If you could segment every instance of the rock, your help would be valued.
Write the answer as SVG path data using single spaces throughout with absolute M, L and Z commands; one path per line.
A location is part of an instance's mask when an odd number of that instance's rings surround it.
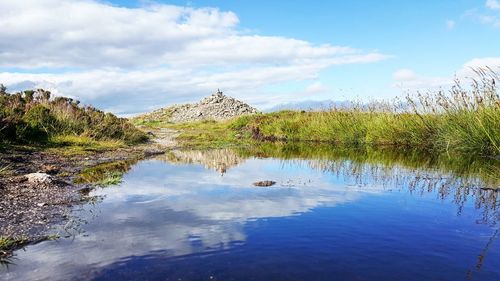
M 25 177 L 30 184 L 48 184 L 52 183 L 53 179 L 49 174 L 43 173 L 33 173 L 25 175 Z
M 275 181 L 271 181 L 267 180 L 265 181 L 259 181 L 252 184 L 255 186 L 266 187 L 271 186 L 277 183 Z
M 144 150 L 144 155 L 147 157 L 158 155 L 165 154 L 165 151 L 163 150 L 152 148 Z
M 79 193 L 86 196 L 86 195 L 90 195 L 88 194 L 92 191 L 92 187 L 88 186 L 86 186 L 78 190 Z

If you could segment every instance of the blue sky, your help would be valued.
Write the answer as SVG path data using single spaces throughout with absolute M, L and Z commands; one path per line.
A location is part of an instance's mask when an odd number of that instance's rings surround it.
M 48 0 L 45 5 L 35 5 L 32 12 L 20 17 L 20 31 L 37 24 L 35 14 L 70 14 L 77 11 L 81 21 L 68 18 L 59 26 L 42 29 L 53 42 L 47 43 L 47 51 L 20 56 L 6 56 L 10 43 L 0 43 L 0 53 L 4 48 L 4 63 L 0 63 L 0 83 L 5 83 L 13 89 L 29 86 L 46 86 L 61 94 L 72 94 L 77 98 L 93 103 L 120 114 L 130 114 L 177 102 L 193 101 L 220 87 L 228 93 L 264 108 L 281 103 L 315 100 L 373 99 L 392 98 L 407 90 L 414 91 L 427 88 L 446 87 L 454 75 L 466 76 L 468 67 L 487 65 L 500 68 L 500 0 L 383 1 L 138 1 L 134 0 L 80 1 Z M 74 86 L 107 76 L 110 81 L 139 79 L 144 76 L 149 84 L 131 83 L 132 90 L 110 85 L 103 79 L 81 93 Z M 111 19 L 101 26 L 110 27 L 110 31 L 100 33 L 84 26 L 85 20 L 92 21 L 96 11 L 110 14 Z M 168 20 L 155 18 L 170 12 L 150 7 L 170 7 L 170 5 L 185 9 L 178 18 L 172 20 L 178 26 L 170 26 Z M 179 28 L 185 17 L 192 33 L 188 39 L 167 30 Z M 29 41 L 25 32 L 16 32 L 16 23 L 8 26 L 13 39 Z M 22 7 L 0 0 L 0 13 Z M 130 23 L 123 23 L 120 13 L 131 13 L 134 20 Z M 207 30 L 202 30 L 208 13 L 215 17 Z M 274 60 L 273 56 L 289 46 L 294 49 Z M 56 34 L 70 34 L 71 40 L 60 40 Z M 248 75 L 256 76 L 240 82 L 237 74 Z M 128 30 L 137 28 L 137 33 L 125 38 Z M 160 83 L 162 75 L 176 82 Z M 222 54 L 214 54 L 213 46 L 220 48 Z M 331 49 L 339 46 L 351 49 L 342 51 Z M 51 52 L 60 46 L 66 46 L 59 53 Z M 153 28 L 156 34 L 149 39 L 148 33 Z M 58 7 L 58 11 L 51 10 L 50 2 Z M 116 33 L 126 34 L 112 41 Z M 131 49 L 123 48 L 124 44 L 134 45 Z M 250 45 L 255 44 L 255 55 Z M 100 48 L 100 53 L 89 53 Z M 288 67 L 288 71 L 282 71 L 281 67 Z M 139 48 L 142 56 L 136 55 Z
M 466 61 L 476 57 L 493 57 L 500 56 L 500 28 L 484 24 L 471 18 L 467 13 L 475 9 L 482 11 L 486 10 L 485 1 L 463 0 L 438 0 L 406 1 L 396 0 L 374 1 L 369 0 L 339 1 L 267 1 L 258 0 L 254 1 L 174 1 L 169 3 L 199 7 L 211 6 L 233 11 L 239 16 L 242 29 L 247 28 L 264 35 L 276 35 L 302 39 L 318 44 L 330 43 L 334 45 L 343 45 L 370 50 L 376 50 L 395 57 L 374 64 L 334 67 L 322 72 L 320 80 L 326 85 L 360 97 L 371 96 L 375 98 L 382 96 L 391 96 L 402 91 L 390 87 L 392 80 L 392 73 L 402 68 L 407 68 L 427 76 L 448 76 L 461 68 Z M 137 1 L 112 1 L 119 5 L 136 5 Z M 447 27 L 448 21 L 454 21 L 454 28 Z

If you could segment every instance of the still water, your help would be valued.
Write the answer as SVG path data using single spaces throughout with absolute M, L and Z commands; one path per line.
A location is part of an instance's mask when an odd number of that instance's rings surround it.
M 462 178 L 439 169 L 418 168 L 403 164 L 372 161 L 355 161 L 349 158 L 313 157 L 266 157 L 227 150 L 209 151 L 176 151 L 155 159 L 144 160 L 128 167 L 121 184 L 95 189 L 90 195 L 91 202 L 75 208 L 68 223 L 59 232 L 64 237 L 55 241 L 46 241 L 17 251 L 13 263 L 0 269 L 0 279 L 15 280 L 490 280 L 500 280 L 500 244 L 498 238 L 499 205 L 498 192 L 479 189 L 477 181 Z M 272 180 L 277 182 L 273 187 L 256 187 L 251 184 L 260 180 Z

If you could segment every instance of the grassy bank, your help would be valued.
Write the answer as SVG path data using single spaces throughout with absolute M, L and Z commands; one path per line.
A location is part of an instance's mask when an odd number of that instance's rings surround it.
M 225 122 L 208 121 L 193 123 L 163 125 L 182 131 L 179 141 L 185 145 L 198 147 L 209 146 L 221 146 L 256 141 L 305 141 L 334 143 L 351 147 L 372 146 L 388 146 L 404 149 L 411 148 L 429 152 L 466 154 L 479 156 L 496 157 L 500 156 L 500 100 L 498 89 L 495 84 L 496 74 L 482 72 L 480 80 L 473 80 L 471 85 L 463 86 L 458 82 L 448 91 L 407 96 L 404 103 L 380 103 L 367 105 L 359 104 L 344 108 L 335 108 L 323 112 L 286 111 L 248 116 L 244 116 Z
M 138 161 L 135 159 L 130 159 L 132 160 L 110 162 L 101 164 L 91 167 L 82 170 L 73 182 L 80 184 L 91 184 L 96 185 L 101 187 L 105 187 L 118 184 L 122 182 L 122 176 Z
M 110 113 L 106 113 L 90 106 L 80 106 L 79 102 L 70 98 L 60 97 L 51 98 L 51 93 L 41 89 L 35 91 L 31 90 L 12 94 L 7 92 L 5 87 L 0 84 L 0 142 L 3 146 L 10 145 L 42 145 L 58 147 L 64 145 L 95 147 L 127 145 L 136 144 L 146 140 L 147 136 L 124 118 L 120 118 Z

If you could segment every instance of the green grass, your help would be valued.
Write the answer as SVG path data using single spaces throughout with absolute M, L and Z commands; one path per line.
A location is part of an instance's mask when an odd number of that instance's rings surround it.
M 158 120 L 147 120 L 136 118 L 135 119 L 131 119 L 131 123 L 138 127 L 158 128 L 160 128 L 170 123 L 168 121 Z
M 49 240 L 54 240 L 59 238 L 59 235 L 52 234 L 48 235 L 39 237 L 30 240 L 27 236 L 23 236 L 11 237 L 0 236 L 0 263 L 5 263 L 10 264 L 9 258 L 14 250 L 21 248 L 29 244 L 37 243 L 42 241 Z
M 29 243 L 29 239 L 28 238 L 23 236 L 19 237 L 2 237 L 4 236 L 0 237 L 0 263 L 9 263 L 8 258 L 12 255 L 12 251 L 16 249 L 24 246 L 28 244 Z
M 108 174 L 108 176 L 96 184 L 98 185 L 102 187 L 103 187 L 120 184 L 122 182 L 123 178 L 123 173 L 118 172 L 115 172 Z
M 239 145 L 252 142 L 249 133 L 242 130 L 235 130 L 232 126 L 235 120 L 231 120 L 222 122 L 218 122 L 211 120 L 207 120 L 207 121 L 173 124 L 166 125 L 166 127 L 180 131 L 180 134 L 177 139 L 181 146 L 200 149 L 201 148 L 218 148 Z
M 119 140 L 95 140 L 89 137 L 70 135 L 63 136 L 61 135 L 50 137 L 45 143 L 31 144 L 26 144 L 4 143 L 0 150 L 3 153 L 9 153 L 13 151 L 45 151 L 52 154 L 69 157 L 76 156 L 82 156 L 91 155 L 100 152 L 112 151 L 117 149 L 131 147 L 123 141 Z M 2 174 L 2 169 L 4 169 L 4 174 L 10 172 L 9 168 L 6 166 L 4 167 L 0 167 L 0 174 Z
M 28 240 L 26 237 L 11 238 L 7 237 L 0 237 L 0 250 L 4 251 L 12 248 L 18 246 L 26 244 Z
M 289 142 L 298 141 L 331 143 L 351 147 L 378 147 L 389 146 L 399 150 L 416 149 L 433 153 L 443 153 L 480 156 L 481 157 L 500 157 L 500 96 L 493 79 L 497 79 L 496 74 L 488 73 L 480 73 L 481 81 L 474 80 L 470 86 L 463 87 L 459 82 L 447 92 L 429 93 L 406 97 L 405 108 L 399 103 L 355 104 L 347 108 L 334 108 L 328 111 L 315 112 L 295 111 L 286 111 L 246 116 L 223 122 L 208 121 L 180 124 L 163 125 L 180 131 L 179 142 L 185 147 L 219 147 L 263 141 L 284 141 Z
M 122 182 L 123 174 L 127 172 L 130 168 L 136 161 L 134 160 L 130 160 L 128 161 L 122 161 L 110 162 L 101 164 L 91 167 L 87 168 L 80 172 L 74 182 L 78 184 L 83 184 L 83 183 L 96 185 L 101 187 L 105 187 L 118 184 Z
M 43 149 L 51 153 L 66 156 L 79 156 L 91 154 L 97 152 L 101 152 L 115 150 L 121 148 L 127 147 L 126 143 L 120 140 L 95 140 L 91 138 L 82 136 L 66 135 L 68 136 L 56 136 L 49 139 L 48 143 L 43 146 Z

